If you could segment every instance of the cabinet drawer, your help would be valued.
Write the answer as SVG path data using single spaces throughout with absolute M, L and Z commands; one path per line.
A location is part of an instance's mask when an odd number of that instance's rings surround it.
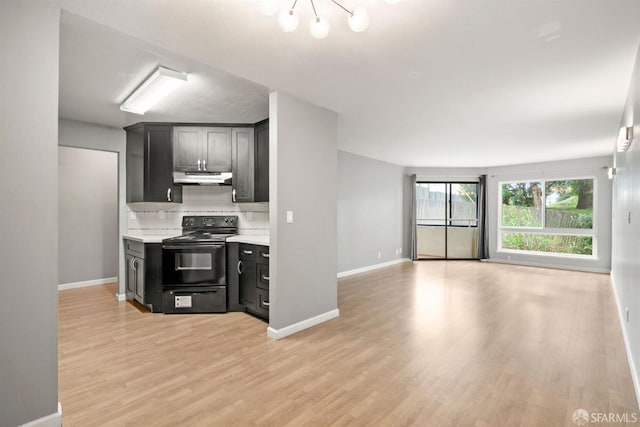
M 265 290 L 259 289 L 257 290 L 258 300 L 258 308 L 267 311 L 269 311 L 269 292 Z
M 256 246 L 252 244 L 248 244 L 242 243 L 240 245 L 240 258 L 246 260 L 255 260 L 256 256 Z
M 269 264 L 257 264 L 257 271 L 256 284 L 257 288 L 267 290 L 269 289 L 269 279 L 270 281 L 269 272 Z
M 263 263 L 268 264 L 269 262 L 269 246 L 256 245 L 256 262 L 259 263 Z
M 134 255 L 140 258 L 144 258 L 144 243 L 142 242 L 131 240 L 125 239 L 125 252 L 128 254 Z

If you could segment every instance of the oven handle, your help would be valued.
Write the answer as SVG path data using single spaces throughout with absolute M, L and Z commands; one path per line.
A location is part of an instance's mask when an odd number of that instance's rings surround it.
M 173 245 L 169 244 L 161 246 L 163 249 L 174 250 L 194 250 L 201 249 L 222 248 L 226 247 L 224 243 L 218 244 L 211 244 L 189 245 Z

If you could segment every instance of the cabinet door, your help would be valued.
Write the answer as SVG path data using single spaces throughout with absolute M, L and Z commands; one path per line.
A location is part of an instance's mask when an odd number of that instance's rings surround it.
M 202 166 L 201 146 L 202 136 L 202 128 L 198 127 L 175 127 L 173 130 L 173 169 L 176 171 L 196 171 L 201 170 Z
M 269 202 L 269 122 L 266 121 L 256 126 L 255 133 L 255 187 L 254 202 Z
M 173 185 L 172 136 L 172 127 L 161 125 L 147 125 L 145 128 L 145 184 L 145 202 L 182 202 L 182 191 L 181 186 Z
M 127 299 L 133 299 L 135 294 L 136 274 L 133 263 L 135 257 L 131 255 L 127 255 L 126 260 L 126 291 Z
M 254 196 L 254 132 L 253 128 L 234 128 L 232 131 L 232 170 L 233 174 L 232 187 L 232 202 L 254 202 Z
M 134 298 L 142 304 L 146 303 L 145 302 L 145 262 L 143 259 L 135 257 L 133 262 L 133 266 L 135 271 L 136 280 L 135 281 L 135 291 Z
M 203 170 L 211 172 L 229 172 L 232 170 L 231 165 L 232 152 L 231 145 L 231 128 L 203 128 Z
M 242 305 L 251 310 L 255 310 L 257 306 L 256 280 L 257 276 L 255 257 L 255 249 L 252 245 L 240 244 L 240 268 L 239 283 L 240 287 L 239 291 L 240 301 Z
M 226 255 L 227 265 L 226 275 L 227 283 L 227 311 L 244 311 L 244 307 L 240 304 L 239 289 L 239 272 L 241 267 L 239 261 L 239 243 L 235 242 L 230 242 L 226 244 L 227 254 Z

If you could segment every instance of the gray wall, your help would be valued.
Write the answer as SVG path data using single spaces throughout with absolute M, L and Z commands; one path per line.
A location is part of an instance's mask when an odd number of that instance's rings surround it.
M 416 174 L 424 180 L 476 180 L 481 174 L 487 174 L 487 206 L 489 249 L 489 258 L 494 261 L 601 272 L 609 271 L 611 263 L 611 182 L 607 177 L 607 166 L 611 166 L 612 160 L 608 157 L 559 161 L 486 168 L 406 168 L 406 175 Z M 498 218 L 500 195 L 499 182 L 535 178 L 551 179 L 568 177 L 594 177 L 596 181 L 595 201 L 597 208 L 594 224 L 597 228 L 597 259 L 581 259 L 558 256 L 550 256 L 497 252 L 498 234 Z
M 409 257 L 409 242 L 407 238 L 406 228 L 410 205 L 405 205 L 404 188 L 405 173 L 403 167 L 338 150 L 338 219 L 337 223 L 338 235 L 338 272 L 342 272 Z
M 106 151 L 118 154 L 118 224 L 118 242 L 122 242 L 122 235 L 127 232 L 126 180 L 126 134 L 124 130 L 110 127 L 64 119 L 59 119 L 59 145 L 63 146 Z M 119 279 L 118 294 L 125 295 L 124 249 L 123 245 L 118 243 L 118 275 Z
M 611 263 L 611 192 L 612 184 L 607 175 L 607 166 L 611 166 L 613 160 L 608 157 L 559 161 L 490 168 L 487 170 L 488 220 L 490 258 L 494 260 L 507 261 L 520 264 L 537 265 L 601 272 L 609 272 Z M 498 206 L 500 202 L 500 195 L 499 182 L 510 181 L 522 179 L 559 179 L 572 177 L 595 177 L 594 192 L 594 225 L 597 229 L 596 259 L 582 259 L 558 256 L 531 255 L 514 253 L 498 252 L 497 248 L 498 234 Z
M 271 288 L 270 293 L 270 327 L 277 330 L 337 309 L 337 266 L 336 262 L 337 246 L 337 118 L 335 113 L 312 105 L 281 92 L 270 94 L 270 252 L 272 256 L 270 263 Z M 286 211 L 294 211 L 294 223 L 286 223 Z
M 0 426 L 14 426 L 57 413 L 57 281 L 58 275 L 57 142 L 59 29 L 59 9 L 45 1 L 3 0 L 0 4 L 0 134 L 2 157 L 0 172 L 0 190 L 3 200 L 0 210 L 0 233 L 3 243 L 0 256 L 2 307 L 0 313 Z
M 614 159 L 616 170 L 613 195 L 612 271 L 612 277 L 619 311 L 627 344 L 637 397 L 640 397 L 640 385 L 638 381 L 640 361 L 640 204 L 640 52 L 634 71 L 626 105 L 620 127 L 634 126 L 634 137 L 629 151 L 620 153 L 615 152 Z M 626 320 L 626 309 L 629 309 L 629 321 Z
M 59 283 L 63 284 L 116 277 L 118 272 L 118 153 L 69 147 L 59 147 L 59 239 L 58 243 L 59 253 Z

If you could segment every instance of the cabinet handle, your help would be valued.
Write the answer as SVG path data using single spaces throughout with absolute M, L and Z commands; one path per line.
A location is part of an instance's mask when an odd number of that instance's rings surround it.
M 270 276 L 268 276 L 262 275 L 263 280 L 269 281 L 270 280 Z
M 237 268 L 238 274 L 242 274 L 242 268 L 241 270 L 242 265 L 242 261 L 239 261 L 237 265 Z
M 268 253 L 262 253 L 262 256 L 265 258 L 270 258 L 270 254 Z
M 267 307 L 271 306 L 269 305 L 271 304 L 267 301 L 263 301 L 262 304 Z
M 205 171 L 207 170 L 206 167 L 206 159 L 202 161 L 203 165 L 203 170 Z
M 198 158 L 197 163 L 198 171 L 201 171 L 201 160 L 199 159 Z
M 248 250 L 243 250 L 243 254 L 248 255 L 252 255 L 253 253 L 252 251 Z
M 136 262 L 136 258 L 132 258 L 131 261 L 131 267 L 133 271 L 137 271 Z
M 236 191 L 234 188 L 232 191 L 232 202 L 235 203 L 236 201 Z
M 170 188 L 168 188 L 167 193 L 167 199 L 170 203 L 172 200 L 172 189 Z

